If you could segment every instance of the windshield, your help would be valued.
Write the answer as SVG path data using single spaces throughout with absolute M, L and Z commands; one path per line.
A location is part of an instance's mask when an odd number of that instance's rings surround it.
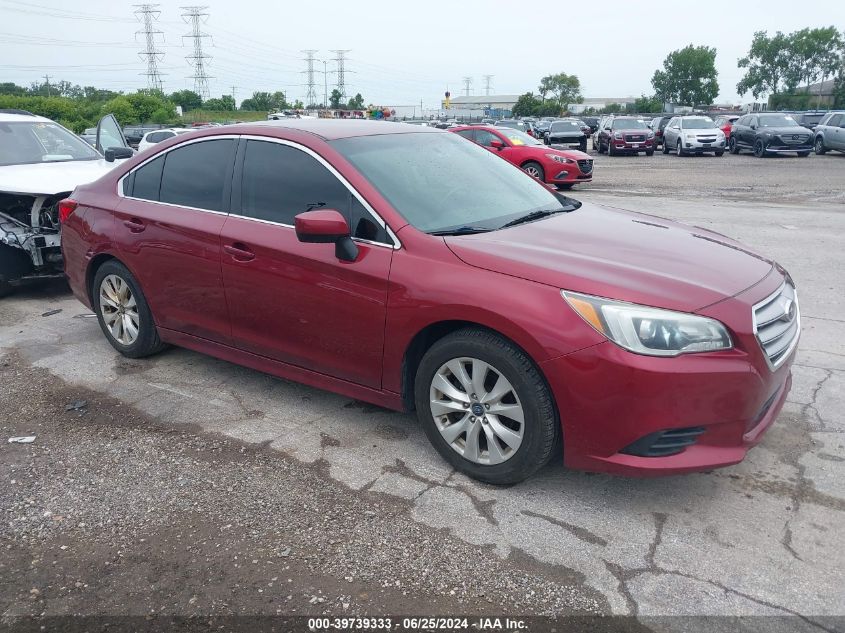
M 356 167 L 408 222 L 421 231 L 434 232 L 463 227 L 494 229 L 515 218 L 537 210 L 564 210 L 560 200 L 541 184 L 497 155 L 474 143 L 468 143 L 456 133 L 408 133 L 356 137 L 332 141 L 331 145 Z
M 642 121 L 635 119 L 615 119 L 612 123 L 612 129 L 617 130 L 643 129 L 647 129 L 647 127 Z
M 64 128 L 52 122 L 24 122 L 0 122 L 0 166 L 49 162 L 92 160 L 100 158 L 99 154 L 88 144 Z
M 709 119 L 705 119 L 683 119 L 683 129 L 712 129 L 716 127 L 714 122 Z
M 570 121 L 560 121 L 556 122 L 553 122 L 550 127 L 550 133 L 561 132 L 581 132 L 581 128 L 576 122 Z
M 759 122 L 761 127 L 795 127 L 798 125 L 792 117 L 787 115 L 768 115 L 764 116 L 759 116 Z
M 496 122 L 496 126 L 500 126 L 512 128 L 517 128 L 524 127 L 524 124 L 518 121 L 511 121 L 504 120 Z
M 529 145 L 543 145 L 543 143 L 527 134 L 515 129 L 509 128 L 503 128 L 498 130 L 498 132 L 507 138 L 514 146 Z

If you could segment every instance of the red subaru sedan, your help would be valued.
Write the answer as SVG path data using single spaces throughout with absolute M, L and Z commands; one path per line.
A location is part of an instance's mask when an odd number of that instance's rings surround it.
M 575 184 L 592 181 L 593 160 L 589 154 L 576 150 L 559 150 L 550 148 L 542 142 L 518 130 L 505 127 L 489 126 L 465 126 L 452 128 L 449 130 L 482 146 L 517 166 L 541 181 L 562 189 L 571 189 Z
M 647 476 L 706 470 L 739 462 L 775 420 L 791 386 L 790 368 L 801 329 L 794 282 L 778 264 L 723 236 L 650 216 L 582 204 L 553 191 L 494 154 L 447 131 L 383 122 L 302 119 L 205 129 L 172 138 L 126 162 L 96 182 L 78 188 L 59 206 L 66 272 L 75 296 L 95 312 L 108 343 L 127 357 L 144 357 L 173 344 L 396 410 L 414 410 L 438 452 L 460 472 L 497 485 L 521 481 L 542 467 L 558 449 L 572 468 Z

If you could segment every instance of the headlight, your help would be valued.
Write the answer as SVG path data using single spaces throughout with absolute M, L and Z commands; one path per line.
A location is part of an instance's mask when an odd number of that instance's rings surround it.
M 648 134 L 648 138 L 654 138 L 655 135 L 653 131 L 650 131 Z
M 686 134 L 685 136 L 686 140 L 694 140 L 696 139 L 696 135 L 694 134 Z
M 565 164 L 574 163 L 575 161 L 571 159 L 559 155 L 553 154 L 546 154 L 546 157 L 556 162 Z
M 622 133 L 620 132 L 616 132 L 612 135 L 617 139 L 622 139 L 623 137 Z
M 733 345 L 729 333 L 721 323 L 713 319 L 691 314 L 660 309 L 565 291 L 560 292 L 569 305 L 592 327 L 618 345 L 634 353 L 655 356 L 676 356 L 681 354 L 731 349 Z

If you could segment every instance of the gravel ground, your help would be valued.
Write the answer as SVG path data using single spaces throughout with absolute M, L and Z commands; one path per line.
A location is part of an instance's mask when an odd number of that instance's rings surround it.
M 2 556 L 0 560 L 0 601 L 6 605 L 5 615 L 74 614 L 122 615 L 167 614 L 404 614 L 520 612 L 557 615 L 606 612 L 603 596 L 580 585 L 579 574 L 535 563 L 515 553 L 506 561 L 408 518 L 409 505 L 393 497 L 352 491 L 326 477 L 320 462 L 307 467 L 277 451 L 184 428 L 168 428 L 131 407 L 97 393 L 65 385 L 44 370 L 32 368 L 14 354 L 0 361 L 0 411 L 15 413 L 2 416 L 2 436 L 37 435 L 34 444 L 0 444 L 4 483 L 0 490 Z M 66 406 L 84 401 L 82 409 L 66 411 Z

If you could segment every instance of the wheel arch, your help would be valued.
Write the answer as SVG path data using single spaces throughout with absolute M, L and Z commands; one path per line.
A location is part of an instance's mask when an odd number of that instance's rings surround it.
M 91 259 L 87 266 L 85 280 L 85 289 L 92 306 L 95 306 L 94 295 L 93 282 L 99 268 L 108 261 L 113 260 L 121 261 L 111 253 L 99 253 Z

